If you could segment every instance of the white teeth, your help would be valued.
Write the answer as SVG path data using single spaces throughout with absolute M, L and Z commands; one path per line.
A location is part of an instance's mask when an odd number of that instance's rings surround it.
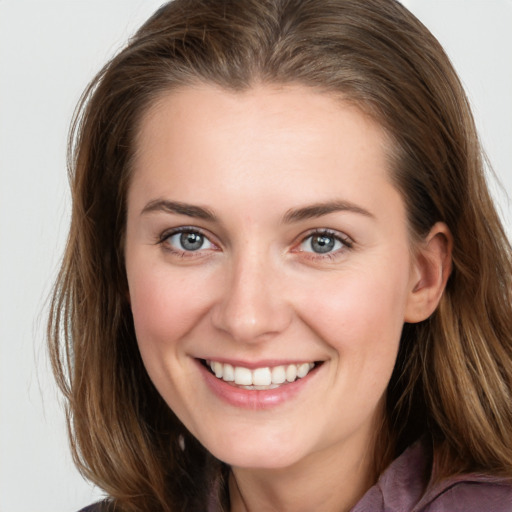
M 292 382 L 296 380 L 297 374 L 297 366 L 295 365 L 289 365 L 286 369 L 286 379 L 288 382 Z
M 309 363 L 303 363 L 297 367 L 297 377 L 302 378 L 306 376 L 309 372 Z
M 212 369 L 215 374 L 218 378 L 222 378 L 223 376 L 223 367 L 222 363 L 216 362 L 214 362 L 212 366 Z
M 286 371 L 284 366 L 277 366 L 273 368 L 272 369 L 272 373 L 271 377 L 272 379 L 272 383 L 277 384 L 281 384 L 285 382 L 286 380 Z
M 272 383 L 272 379 L 271 372 L 269 368 L 258 368 L 253 371 L 252 383 L 256 386 L 268 386 Z
M 227 382 L 233 382 L 235 379 L 234 374 L 234 370 L 233 366 L 229 364 L 225 364 L 224 366 L 223 373 L 223 377 L 221 378 Z
M 234 378 L 235 384 L 240 385 L 249 385 L 249 386 L 253 384 L 253 378 L 251 370 L 243 367 L 234 367 Z
M 284 365 L 277 366 L 272 368 L 268 367 L 257 368 L 253 370 L 240 366 L 234 367 L 230 364 L 224 364 L 217 361 L 207 361 L 208 365 L 217 378 L 221 379 L 227 382 L 234 382 L 236 385 L 245 387 L 248 389 L 273 389 L 287 382 L 293 382 L 298 378 L 304 378 L 315 366 L 313 362 L 307 363 Z

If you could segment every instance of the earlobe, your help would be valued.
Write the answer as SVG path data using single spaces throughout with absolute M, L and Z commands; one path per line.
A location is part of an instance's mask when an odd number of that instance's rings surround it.
M 409 323 L 416 323 L 427 319 L 435 310 L 445 289 L 452 267 L 452 253 L 453 239 L 450 231 L 445 223 L 437 222 L 432 228 L 427 236 L 416 248 L 414 267 L 411 282 L 411 288 L 406 309 L 405 321 Z

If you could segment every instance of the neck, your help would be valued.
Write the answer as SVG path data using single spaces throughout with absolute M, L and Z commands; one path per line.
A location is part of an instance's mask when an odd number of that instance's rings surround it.
M 375 481 L 373 443 L 364 442 L 344 443 L 344 446 L 330 447 L 325 451 L 312 454 L 290 467 L 265 469 L 232 468 L 229 485 L 231 512 L 305 512 L 313 510 L 321 510 L 325 512 L 344 512 L 350 510 Z

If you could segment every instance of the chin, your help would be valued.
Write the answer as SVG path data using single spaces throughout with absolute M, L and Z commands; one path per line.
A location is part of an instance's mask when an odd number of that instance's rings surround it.
M 223 439 L 221 446 L 216 442 L 203 444 L 216 458 L 233 467 L 252 469 L 273 469 L 277 470 L 289 467 L 293 465 L 307 455 L 298 450 L 297 443 L 279 441 L 281 442 L 277 443 L 273 440 L 265 441 L 254 436 L 247 436 L 247 438 L 238 442 L 233 442 L 229 443 L 229 435 L 226 440 Z
M 240 453 L 230 453 L 215 455 L 218 459 L 232 467 L 248 469 L 275 470 L 288 468 L 298 462 L 296 455 L 292 457 L 287 454 L 283 456 L 274 452 L 262 453 L 262 450 L 257 449 L 248 452 Z

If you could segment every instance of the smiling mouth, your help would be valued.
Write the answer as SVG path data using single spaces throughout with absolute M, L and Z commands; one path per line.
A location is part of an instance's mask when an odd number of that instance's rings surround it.
M 296 364 L 282 365 L 271 367 L 264 367 L 252 369 L 211 360 L 203 360 L 202 363 L 208 370 L 220 380 L 242 389 L 253 390 L 271 390 L 296 381 L 305 377 L 312 371 L 322 363 L 320 362 L 308 362 Z

